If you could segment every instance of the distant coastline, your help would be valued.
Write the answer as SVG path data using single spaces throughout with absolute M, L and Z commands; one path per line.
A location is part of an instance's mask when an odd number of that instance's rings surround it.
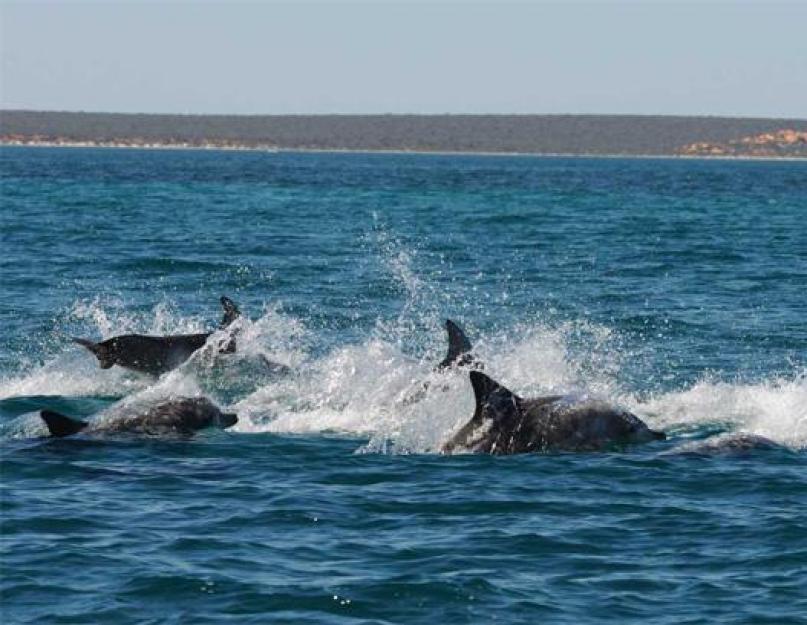
M 218 116 L 153 115 L 24 111 L 0 111 L 0 145 L 59 147 L 320 152 L 360 152 L 371 153 L 653 157 L 780 158 L 807 159 L 807 120 L 703 117 L 555 115 L 402 115 Z
M 650 159 L 673 160 L 725 160 L 748 161 L 807 161 L 807 157 L 801 156 L 718 155 L 714 154 L 665 154 L 549 153 L 523 152 L 441 151 L 378 149 L 365 149 L 267 148 L 246 146 L 238 147 L 199 146 L 167 144 L 132 145 L 126 144 L 51 143 L 46 142 L 24 143 L 6 142 L 0 139 L 0 148 L 11 147 L 70 149 L 148 150 L 159 151 L 253 152 L 297 154 L 347 154 L 392 155 L 457 156 L 544 158 L 559 158 L 582 159 L 590 158 L 609 159 Z

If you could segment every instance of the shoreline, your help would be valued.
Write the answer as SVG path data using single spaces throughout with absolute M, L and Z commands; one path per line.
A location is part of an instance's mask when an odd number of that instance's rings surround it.
M 520 157 L 594 159 L 592 158 L 618 159 L 706 160 L 800 162 L 807 162 L 807 156 L 734 155 L 682 154 L 630 154 L 608 153 L 568 153 L 473 151 L 384 149 L 312 148 L 288 148 L 273 146 L 182 145 L 168 144 L 146 144 L 142 145 L 120 144 L 89 144 L 85 142 L 37 142 L 25 143 L 0 141 L 0 148 L 56 148 L 79 149 L 108 149 L 158 151 L 259 152 L 271 153 L 330 154 L 364 154 L 434 156 Z

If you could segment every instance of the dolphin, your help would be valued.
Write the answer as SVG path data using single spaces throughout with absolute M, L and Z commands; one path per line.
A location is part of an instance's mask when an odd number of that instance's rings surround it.
M 448 349 L 445 358 L 434 367 L 434 372 L 443 373 L 455 369 L 466 368 L 483 369 L 483 364 L 473 355 L 471 342 L 460 327 L 453 321 L 448 318 L 445 322 L 448 340 Z M 416 403 L 424 399 L 431 385 L 428 380 L 422 383 L 418 389 L 403 399 L 402 403 L 407 406 Z M 441 386 L 441 390 L 448 391 L 448 386 Z
M 442 448 L 443 454 L 461 450 L 499 455 L 560 450 L 573 451 L 596 451 L 627 444 L 666 439 L 665 433 L 652 430 L 640 419 L 629 412 L 599 400 L 577 400 L 564 396 L 547 396 L 534 399 L 523 399 L 479 371 L 471 371 L 469 375 L 475 396 L 476 406 L 473 416 Z
M 124 409 L 113 407 L 103 413 L 101 417 L 90 422 L 80 420 L 49 410 L 40 410 L 40 416 L 47 427 L 51 437 L 63 438 L 81 432 L 93 434 L 123 434 L 127 433 L 149 435 L 190 435 L 199 430 L 209 427 L 229 428 L 238 422 L 237 414 L 223 413 L 215 404 L 203 397 L 197 398 L 178 398 L 165 401 L 143 409 L 132 408 Z
M 472 346 L 469 340 L 463 331 L 456 323 L 447 318 L 445 325 L 448 337 L 448 351 L 446 356 L 435 368 L 436 371 L 444 371 L 451 368 L 458 367 L 467 367 L 482 368 L 482 364 L 472 353 Z
M 763 436 L 749 433 L 740 432 L 736 433 L 725 433 L 702 440 L 689 442 L 682 445 L 665 453 L 665 455 L 719 456 L 744 456 L 756 451 L 784 449 L 783 446 Z
M 90 340 L 72 337 L 73 341 L 85 347 L 97 357 L 101 368 L 107 369 L 116 364 L 125 368 L 154 375 L 159 375 L 177 367 L 186 361 L 197 350 L 204 346 L 211 332 L 197 334 L 158 336 L 153 336 L 134 334 L 117 336 L 97 343 Z M 241 313 L 234 302 L 223 295 L 220 299 L 224 314 L 218 329 L 226 329 Z M 222 353 L 233 353 L 236 349 L 235 336 L 232 336 L 222 349 Z

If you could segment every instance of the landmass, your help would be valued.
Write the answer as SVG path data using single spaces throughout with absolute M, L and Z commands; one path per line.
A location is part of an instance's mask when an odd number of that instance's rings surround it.
M 10 145 L 267 150 L 379 151 L 473 153 L 507 153 L 565 155 L 763 157 L 807 158 L 807 119 L 606 115 L 168 115 L 0 110 L 0 144 Z
M 684 146 L 680 152 L 684 155 L 709 156 L 781 157 L 807 158 L 807 132 L 790 129 L 782 129 L 775 132 L 768 132 L 723 142 L 697 142 Z

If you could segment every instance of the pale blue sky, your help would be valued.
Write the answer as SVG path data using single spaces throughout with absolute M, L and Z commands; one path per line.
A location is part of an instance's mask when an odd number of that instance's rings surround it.
M 807 2 L 626 3 L 598 2 L 445 3 L 376 1 L 372 3 L 180 2 L 0 2 L 0 104 L 3 108 L 182 113 L 596 113 L 686 114 L 807 117 Z

